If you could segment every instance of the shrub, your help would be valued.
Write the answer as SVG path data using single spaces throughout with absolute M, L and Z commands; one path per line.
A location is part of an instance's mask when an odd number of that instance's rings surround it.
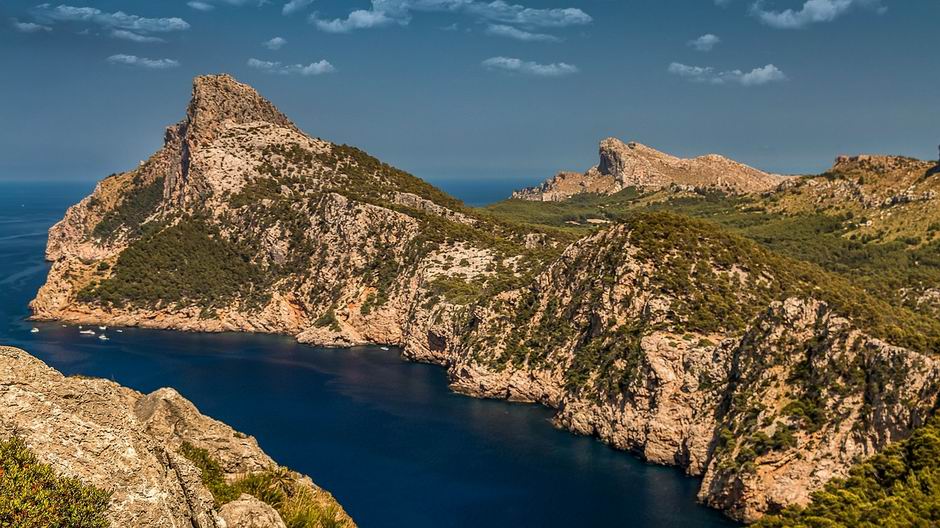
M 217 505 L 221 506 L 236 499 L 243 493 L 249 494 L 271 506 L 277 511 L 288 528 L 343 528 L 350 525 L 343 518 L 336 502 L 326 493 L 298 483 L 296 474 L 284 467 L 277 467 L 261 472 L 245 475 L 229 483 L 225 481 L 223 472 L 218 462 L 212 458 L 208 451 L 184 442 L 180 452 L 202 472 L 202 480 L 213 496 Z
M 112 238 L 122 228 L 126 228 L 132 236 L 140 233 L 142 224 L 154 211 L 162 199 L 165 179 L 160 177 L 149 183 L 143 183 L 137 175 L 132 181 L 134 185 L 113 210 L 107 212 L 102 219 L 94 228 L 92 234 L 96 237 L 105 239 Z
M 813 494 L 811 503 L 805 508 L 791 507 L 776 515 L 767 516 L 754 526 L 758 528 L 817 528 L 830 527 L 889 528 L 937 526 L 940 522 L 940 469 L 936 466 L 940 455 L 940 418 L 934 417 L 923 427 L 915 431 L 909 439 L 889 446 L 883 452 L 852 468 L 847 479 L 832 480 L 821 490 Z
M 111 493 L 86 485 L 76 479 L 58 476 L 49 465 L 41 463 L 20 438 L 14 437 L 7 440 L 0 440 L 0 526 L 12 528 L 39 528 L 58 527 L 81 528 L 105 528 L 110 525 L 106 518 Z

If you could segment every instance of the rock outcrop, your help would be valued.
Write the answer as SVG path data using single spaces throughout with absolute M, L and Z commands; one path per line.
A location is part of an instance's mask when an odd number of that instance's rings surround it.
M 764 172 L 721 156 L 712 154 L 690 159 L 677 158 L 636 142 L 625 143 L 615 138 L 608 138 L 600 143 L 600 164 L 583 173 L 563 172 L 535 187 L 524 189 L 513 193 L 513 198 L 540 201 L 562 201 L 579 194 L 611 195 L 628 188 L 635 188 L 642 191 L 669 189 L 689 191 L 720 191 L 729 194 L 749 194 L 767 191 L 785 181 L 784 177 Z
M 236 528 L 287 528 L 280 516 L 272 507 L 248 494 L 242 494 L 238 499 L 224 505 L 220 510 L 220 515 L 226 522 L 229 527 Z
M 145 395 L 107 380 L 64 376 L 22 350 L 0 346 L 0 436 L 19 435 L 39 458 L 59 473 L 112 493 L 108 514 L 109 520 L 114 527 L 168 528 L 172 527 L 219 528 L 249 526 L 260 528 L 281 528 L 284 523 L 273 509 L 259 507 L 256 500 L 247 496 L 221 510 L 217 508 L 212 495 L 201 480 L 201 472 L 179 451 L 183 441 L 197 446 L 220 460 L 226 477 L 230 479 L 277 466 L 252 438 L 202 414 L 189 402 L 172 389 L 164 389 Z M 241 519 L 253 518 L 256 524 L 240 524 Z M 326 494 L 310 483 L 311 491 Z M 343 512 L 340 520 L 349 520 Z
M 709 224 L 665 214 L 641 214 L 575 240 L 569 233 L 501 222 L 465 206 L 422 181 L 353 148 L 306 136 L 250 88 L 225 75 L 197 79 L 186 119 L 168 130 L 164 147 L 137 169 L 109 177 L 51 229 L 47 255 L 53 267 L 31 307 L 37 319 L 206 331 L 239 330 L 289 334 L 306 343 L 341 346 L 370 343 L 399 345 L 405 358 L 445 366 L 455 391 L 475 396 L 539 403 L 557 410 L 556 423 L 657 463 L 675 465 L 704 478 L 700 500 L 747 521 L 788 504 L 801 504 L 828 479 L 846 474 L 853 461 L 907 435 L 931 412 L 939 387 L 934 359 L 880 340 L 870 319 L 847 320 L 845 299 L 865 295 L 846 283 L 840 295 L 827 294 L 835 277 L 813 273 Z M 581 192 L 608 194 L 630 187 L 755 193 L 776 187 L 783 179 L 713 155 L 684 161 L 636 144 L 607 140 L 601 146 L 601 164 L 584 175 L 567 174 L 522 197 L 557 201 Z M 146 438 L 174 449 L 185 440 L 213 451 L 227 471 L 251 471 L 271 462 L 245 444 L 229 444 L 218 428 L 195 419 L 193 427 L 163 427 L 175 409 L 187 408 L 172 392 L 128 397 Z M 231 506 L 231 515 L 265 516 L 247 503 Z M 853 307 L 854 313 L 886 307 Z

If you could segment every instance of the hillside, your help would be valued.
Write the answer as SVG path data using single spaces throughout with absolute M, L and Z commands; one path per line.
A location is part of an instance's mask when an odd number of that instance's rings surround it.
M 769 190 L 784 181 L 784 177 L 766 173 L 718 155 L 713 154 L 690 159 L 680 159 L 635 142 L 625 143 L 615 138 L 608 138 L 601 142 L 599 149 L 600 163 L 584 173 L 563 172 L 535 187 L 524 189 L 513 193 L 513 198 L 525 200 L 546 201 L 562 201 L 581 194 L 611 195 L 630 187 L 645 191 L 666 189 L 722 191 L 731 194 L 750 194 Z
M 255 439 L 201 414 L 192 404 L 170 388 L 144 395 L 107 380 L 64 376 L 21 350 L 0 346 L 0 524 L 7 526 L 141 527 L 191 526 L 201 528 L 248 526 L 247 519 L 254 519 L 258 528 L 308 527 L 337 526 L 352 528 L 356 526 L 329 493 L 317 486 L 307 477 L 279 466 L 260 449 Z M 47 483 L 42 493 L 34 489 L 40 481 Z
M 940 386 L 935 353 L 940 352 L 940 322 L 879 285 L 884 274 L 905 282 L 923 269 L 919 264 L 886 271 L 882 259 L 900 257 L 893 247 L 850 274 L 844 269 L 874 246 L 848 237 L 851 220 L 823 211 L 799 211 L 787 201 L 804 180 L 776 188 L 780 179 L 714 157 L 680 160 L 612 141 L 598 171 L 620 178 L 611 189 L 558 202 L 513 200 L 482 210 L 471 209 L 416 178 L 351 147 L 309 137 L 249 87 L 227 76 L 197 77 L 185 119 L 167 130 L 165 147 L 136 169 L 109 177 L 51 229 L 47 257 L 53 262 L 48 279 L 31 305 L 36 319 L 209 331 L 236 330 L 289 334 L 304 342 L 329 345 L 380 343 L 400 346 L 406 358 L 443 365 L 455 390 L 469 395 L 540 403 L 556 410 L 556 424 L 659 463 L 674 465 L 703 478 L 700 500 L 739 519 L 753 520 L 791 505 L 803 505 L 832 478 L 847 477 L 854 462 L 907 437 L 930 417 Z M 712 167 L 684 180 L 689 166 Z M 922 275 L 924 288 L 934 283 L 931 272 Z

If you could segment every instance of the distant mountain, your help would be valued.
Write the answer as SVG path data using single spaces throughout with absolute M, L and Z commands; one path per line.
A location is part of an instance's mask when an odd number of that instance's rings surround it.
M 604 195 L 611 195 L 628 188 L 636 188 L 642 191 L 666 189 L 722 191 L 731 194 L 745 194 L 767 191 L 784 181 L 784 177 L 766 173 L 715 154 L 684 160 L 635 142 L 625 143 L 615 138 L 608 138 L 600 143 L 600 164 L 583 173 L 563 172 L 535 187 L 524 189 L 513 193 L 513 198 L 542 201 L 561 201 L 576 195 L 588 193 Z
M 642 146 L 608 139 L 601 147 L 601 163 L 570 186 L 550 182 L 527 197 L 555 201 L 587 191 L 595 194 L 548 203 L 510 199 L 513 215 L 469 208 L 424 182 L 351 147 L 307 136 L 249 86 L 223 75 L 196 78 L 186 118 L 166 131 L 164 147 L 136 169 L 108 177 L 51 229 L 46 256 L 53 262 L 46 282 L 31 305 L 35 318 L 206 331 L 242 330 L 288 334 L 319 345 L 388 344 L 401 346 L 404 357 L 446 366 L 453 389 L 470 395 L 540 403 L 557 410 L 556 423 L 658 463 L 674 465 L 703 478 L 702 501 L 746 521 L 808 500 L 830 479 L 847 475 L 854 462 L 908 436 L 932 414 L 940 389 L 940 322 L 877 284 L 919 277 L 921 288 L 935 280 L 904 247 L 883 255 L 864 242 L 848 239 L 855 220 L 825 213 L 825 197 L 802 192 L 823 185 L 773 176 L 714 155 L 683 161 Z M 845 271 L 854 266 L 867 271 L 862 277 Z

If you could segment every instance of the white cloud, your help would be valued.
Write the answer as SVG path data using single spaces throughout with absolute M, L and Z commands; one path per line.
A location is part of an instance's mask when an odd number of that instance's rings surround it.
M 486 68 L 492 70 L 500 70 L 525 74 L 544 77 L 559 77 L 578 73 L 579 69 L 574 65 L 562 62 L 558 63 L 542 64 L 530 61 L 524 61 L 518 58 L 500 57 L 495 57 L 484 60 L 482 64 Z
M 668 68 L 669 73 L 682 77 L 695 82 L 719 85 L 728 84 L 738 84 L 744 86 L 757 86 L 787 80 L 786 75 L 778 68 L 772 64 L 757 68 L 747 72 L 740 70 L 729 70 L 721 71 L 711 67 L 691 66 L 673 62 Z
M 315 13 L 311 18 L 318 28 L 328 32 L 343 33 L 358 29 L 372 28 L 394 24 L 405 25 L 409 24 L 413 12 L 448 12 L 468 15 L 489 22 L 515 26 L 528 29 L 552 27 L 556 28 L 589 24 L 594 19 L 579 8 L 531 8 L 515 4 L 510 4 L 503 0 L 372 0 L 371 8 L 352 11 L 346 18 L 322 19 Z
M 187 2 L 187 4 L 190 8 L 195 9 L 201 11 L 209 11 L 214 10 L 215 6 L 209 3 L 203 1 L 197 0 Z
M 561 40 L 553 35 L 542 33 L 533 33 L 510 26 L 502 24 L 491 24 L 487 26 L 486 33 L 490 35 L 505 37 L 527 42 L 557 42 Z
M 843 15 L 855 8 L 862 8 L 875 9 L 880 15 L 888 9 L 882 5 L 880 0 L 806 0 L 799 10 L 787 9 L 780 11 L 769 10 L 764 8 L 766 1 L 758 0 L 751 6 L 751 12 L 767 25 L 780 29 L 800 29 L 814 23 L 830 22 Z
M 308 6 L 313 3 L 313 0 L 290 0 L 283 6 L 282 11 L 282 15 L 290 15 L 301 11 Z
M 176 17 L 166 18 L 149 18 L 128 14 L 121 11 L 110 13 L 91 7 L 77 7 L 65 5 L 59 5 L 53 8 L 50 4 L 46 3 L 36 6 L 34 13 L 38 19 L 48 22 L 81 22 L 90 23 L 113 29 L 122 29 L 139 33 L 180 31 L 189 29 L 190 25 L 185 20 Z
M 124 54 L 118 54 L 107 57 L 107 61 L 114 64 L 121 64 L 146 68 L 149 69 L 165 69 L 174 68 L 179 66 L 179 62 L 172 59 L 152 59 Z
M 262 47 L 263 46 L 271 50 L 278 50 L 287 44 L 287 40 L 281 37 L 275 37 L 262 43 Z
M 202 11 L 210 11 L 215 9 L 216 3 L 229 5 L 232 6 L 240 6 L 255 0 L 190 0 L 187 4 L 190 8 Z M 265 5 L 269 0 L 257 0 L 257 4 L 259 7 Z
M 713 34 L 705 34 L 697 38 L 688 42 L 687 44 L 694 49 L 701 52 L 710 52 L 721 40 L 719 37 Z
M 284 75 L 293 75 L 310 76 L 326 74 L 334 72 L 335 68 L 331 63 L 326 60 L 322 60 L 306 65 L 298 64 L 290 65 L 275 61 L 264 61 L 252 58 L 247 61 L 248 66 L 268 73 Z
M 381 11 L 357 10 L 350 13 L 346 19 L 341 19 L 325 20 L 319 19 L 317 13 L 311 14 L 311 19 L 319 30 L 331 33 L 347 33 L 359 29 L 365 29 L 386 26 L 394 23 L 398 23 L 403 25 L 407 24 L 409 20 L 392 18 Z
M 52 28 L 48 26 L 34 23 L 30 22 L 21 22 L 14 18 L 11 21 L 14 28 L 18 31 L 24 33 L 34 33 L 42 31 L 50 32 Z
M 157 37 L 142 35 L 126 30 L 112 30 L 110 35 L 115 38 L 126 40 L 139 43 L 153 43 L 166 42 L 162 39 Z

